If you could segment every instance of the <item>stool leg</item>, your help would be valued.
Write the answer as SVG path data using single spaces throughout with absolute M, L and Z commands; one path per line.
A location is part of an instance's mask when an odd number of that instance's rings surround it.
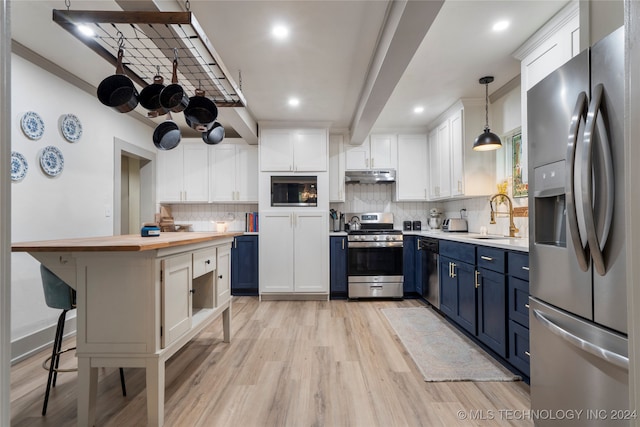
M 43 406 L 42 413 L 43 416 L 46 415 L 47 408 L 50 391 L 52 384 L 55 385 L 54 374 L 58 374 L 55 370 L 57 367 L 57 363 L 59 359 L 59 354 L 58 354 L 62 339 L 65 317 L 66 319 L 66 310 L 63 311 L 58 320 L 54 341 L 50 363 L 49 371 Z
M 126 397 L 126 389 L 124 373 L 123 368 L 119 368 L 120 376 L 122 391 L 122 395 Z
M 55 360 L 52 360 L 52 366 L 55 362 L 53 377 L 52 387 L 55 387 L 57 379 L 58 370 L 60 357 L 60 353 L 62 348 L 62 344 L 64 333 L 64 329 L 66 318 L 66 314 L 68 310 L 63 310 L 63 312 L 59 318 L 58 324 L 59 331 L 56 332 L 57 341 L 54 345 L 56 353 L 55 354 Z

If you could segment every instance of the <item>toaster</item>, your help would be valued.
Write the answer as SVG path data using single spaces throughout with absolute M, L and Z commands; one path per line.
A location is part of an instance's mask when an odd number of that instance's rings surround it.
M 450 232 L 468 232 L 468 227 L 467 220 L 460 218 L 446 218 L 442 225 L 442 230 Z

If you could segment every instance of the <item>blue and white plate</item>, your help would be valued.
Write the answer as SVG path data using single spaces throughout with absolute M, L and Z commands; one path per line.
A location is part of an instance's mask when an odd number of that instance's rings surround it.
M 61 126 L 61 130 L 64 137 L 67 141 L 72 142 L 77 142 L 81 138 L 82 134 L 82 125 L 78 117 L 72 114 L 67 114 L 62 117 Z
M 25 178 L 28 170 L 28 164 L 25 158 L 22 154 L 18 152 L 12 151 L 11 156 L 11 177 L 12 181 L 19 181 Z
M 44 172 L 48 175 L 54 177 L 59 175 L 62 171 L 64 167 L 64 160 L 63 156 L 61 152 L 57 147 L 53 146 L 46 146 L 42 151 L 40 157 L 40 164 Z
M 36 112 L 30 111 L 24 114 L 21 119 L 21 126 L 24 133 L 27 137 L 33 140 L 38 140 L 43 136 L 45 128 L 44 122 L 40 116 Z

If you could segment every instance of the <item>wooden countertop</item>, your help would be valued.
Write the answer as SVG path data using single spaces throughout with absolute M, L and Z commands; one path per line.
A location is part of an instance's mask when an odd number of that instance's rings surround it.
M 240 232 L 165 232 L 156 237 L 142 237 L 138 235 L 125 235 L 51 240 L 24 242 L 12 243 L 12 252 L 92 252 L 123 251 L 145 251 L 185 245 L 235 237 L 244 234 Z

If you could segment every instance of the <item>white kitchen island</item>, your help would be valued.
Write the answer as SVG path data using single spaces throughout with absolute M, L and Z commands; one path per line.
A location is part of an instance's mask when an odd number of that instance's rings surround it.
M 143 237 L 132 235 L 12 243 L 12 251 L 29 253 L 77 291 L 78 427 L 95 425 L 98 367 L 133 367 L 146 369 L 147 404 L 148 426 L 162 426 L 164 421 L 164 381 L 165 361 L 214 320 L 222 314 L 224 342 L 229 342 L 231 337 L 230 255 L 233 238 L 243 233 L 163 233 L 158 237 Z

